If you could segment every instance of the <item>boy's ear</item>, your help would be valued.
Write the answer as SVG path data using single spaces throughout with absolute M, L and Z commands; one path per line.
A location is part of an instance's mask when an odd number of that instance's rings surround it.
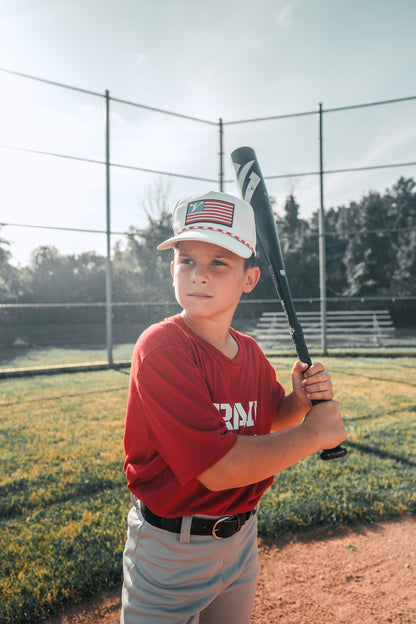
M 175 262 L 173 261 L 171 261 L 170 268 L 172 278 L 174 278 L 174 272 Z
M 252 291 L 257 284 L 260 278 L 261 273 L 259 267 L 250 267 L 246 272 L 245 281 L 243 289 L 243 292 L 248 293 Z

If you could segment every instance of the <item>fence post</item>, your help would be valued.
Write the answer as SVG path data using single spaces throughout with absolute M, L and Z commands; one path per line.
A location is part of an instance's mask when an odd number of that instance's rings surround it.
M 112 275 L 111 252 L 111 215 L 110 192 L 110 102 L 109 91 L 105 90 L 105 136 L 106 190 L 106 331 L 107 357 L 108 365 L 113 367 L 112 307 Z
M 321 347 L 322 355 L 327 355 L 327 326 L 326 303 L 326 269 L 325 246 L 325 226 L 324 203 L 324 190 L 323 186 L 324 182 L 323 153 L 323 131 L 322 104 L 319 102 L 319 157 L 320 179 L 320 200 L 319 223 L 319 260 L 320 294 L 320 307 L 321 329 Z
M 221 117 L 218 124 L 219 130 L 219 190 L 223 193 L 224 181 L 224 167 L 223 158 L 224 154 L 223 149 L 223 122 Z

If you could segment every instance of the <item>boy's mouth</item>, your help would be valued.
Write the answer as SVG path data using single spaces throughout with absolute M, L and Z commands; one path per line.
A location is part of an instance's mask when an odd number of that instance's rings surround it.
M 192 292 L 188 294 L 189 297 L 202 298 L 211 298 L 212 296 L 207 293 L 201 292 Z

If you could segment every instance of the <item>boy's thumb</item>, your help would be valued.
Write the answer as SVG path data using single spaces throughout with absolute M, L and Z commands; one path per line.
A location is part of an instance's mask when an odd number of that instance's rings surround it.
M 302 362 L 298 360 L 295 363 L 292 370 L 292 375 L 294 375 L 298 377 L 303 377 L 304 372 L 308 369 L 308 364 Z

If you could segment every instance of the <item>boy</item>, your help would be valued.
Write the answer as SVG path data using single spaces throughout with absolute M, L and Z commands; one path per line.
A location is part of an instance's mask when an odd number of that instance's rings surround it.
M 171 267 L 175 296 L 184 311 L 149 328 L 139 338 L 133 355 L 125 432 L 125 470 L 134 505 L 128 514 L 128 533 L 124 556 L 124 577 L 121 624 L 248 624 L 255 595 L 258 570 L 256 510 L 263 491 L 271 485 L 275 474 L 318 450 L 335 447 L 345 439 L 345 432 L 329 375 L 319 363 L 308 366 L 297 361 L 292 368 L 292 392 L 286 396 L 274 370 L 254 340 L 230 328 L 241 294 L 253 290 L 261 274 L 252 261 L 255 251 L 255 223 L 252 209 L 249 203 L 224 193 L 210 192 L 179 201 L 173 212 L 174 236 L 157 247 L 161 250 L 175 248 Z M 311 399 L 327 400 L 311 408 Z

